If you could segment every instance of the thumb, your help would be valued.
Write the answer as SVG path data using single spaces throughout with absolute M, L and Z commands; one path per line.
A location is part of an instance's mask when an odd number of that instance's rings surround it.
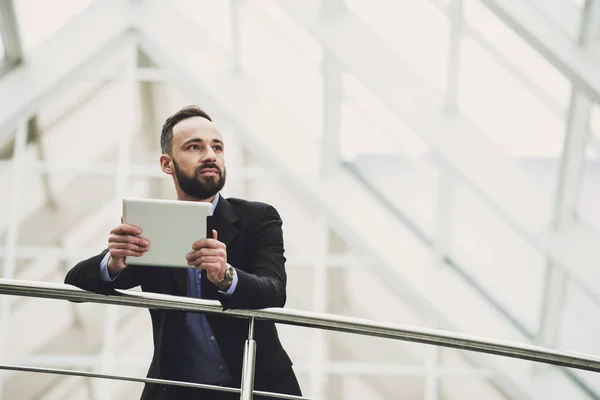
M 212 231 L 213 239 L 216 240 L 218 239 L 218 235 L 217 231 L 213 229 Z

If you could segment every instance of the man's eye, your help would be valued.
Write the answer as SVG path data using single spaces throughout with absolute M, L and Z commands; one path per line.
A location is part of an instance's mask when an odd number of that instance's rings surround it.
M 217 145 L 212 148 L 216 151 L 221 151 L 223 150 L 222 146 L 218 145 Z
M 198 150 L 201 148 L 197 145 L 193 145 L 191 146 L 187 149 L 194 150 Z

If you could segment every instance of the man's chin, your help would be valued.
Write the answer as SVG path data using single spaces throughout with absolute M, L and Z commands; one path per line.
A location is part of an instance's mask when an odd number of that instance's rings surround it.
M 216 187 L 217 187 L 220 181 L 219 177 L 217 176 L 212 176 L 208 175 L 210 176 L 198 176 L 198 182 L 203 186 L 210 185 Z

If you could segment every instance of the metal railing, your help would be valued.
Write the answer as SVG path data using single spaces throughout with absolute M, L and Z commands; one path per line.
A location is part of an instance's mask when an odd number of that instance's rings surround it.
M 249 336 L 245 346 L 241 389 L 158 379 L 91 373 L 87 372 L 0 364 L 0 369 L 66 375 L 149 383 L 164 384 L 239 393 L 242 400 L 251 400 L 255 394 L 269 397 L 287 399 L 307 399 L 302 397 L 253 390 L 256 345 L 253 339 L 255 320 L 264 320 L 291 325 L 414 342 L 491 354 L 595 372 L 600 372 L 600 357 L 539 347 L 526 344 L 490 339 L 448 331 L 388 323 L 377 322 L 365 319 L 328 314 L 278 308 L 257 310 L 235 309 L 223 310 L 221 303 L 214 301 L 127 290 L 116 290 L 114 296 L 89 292 L 67 285 L 16 280 L 0 279 L 0 294 L 106 304 L 154 309 L 175 310 L 193 312 L 218 313 L 237 318 L 246 318 L 250 320 L 249 329 Z

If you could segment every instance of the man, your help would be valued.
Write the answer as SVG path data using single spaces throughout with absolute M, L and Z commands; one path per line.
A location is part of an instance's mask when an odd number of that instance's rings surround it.
M 162 129 L 160 166 L 163 172 L 172 176 L 178 200 L 211 202 L 213 206 L 213 237 L 199 240 L 192 245 L 186 257 L 190 269 L 175 268 L 127 266 L 127 258 L 142 256 L 151 246 L 139 228 L 122 223 L 110 232 L 108 249 L 97 255 L 76 265 L 66 276 L 65 282 L 87 290 L 109 294 L 116 288 L 127 289 L 140 285 L 144 291 L 219 300 L 224 307 L 256 309 L 270 307 L 283 307 L 286 300 L 286 278 L 281 218 L 271 205 L 232 198 L 226 200 L 219 194 L 226 181 L 223 138 L 210 117 L 198 107 L 192 106 L 182 109 L 167 119 Z M 226 386 L 240 387 L 243 347 L 248 334 L 248 321 L 219 314 L 204 314 L 179 311 L 150 310 L 153 328 L 154 352 L 148 377 Z M 257 346 L 255 389 L 297 395 L 301 394 L 290 360 L 280 343 L 275 325 L 266 321 L 256 321 L 255 338 Z M 141 400 L 176 399 L 232 399 L 240 397 L 234 394 L 164 385 L 146 384 Z

